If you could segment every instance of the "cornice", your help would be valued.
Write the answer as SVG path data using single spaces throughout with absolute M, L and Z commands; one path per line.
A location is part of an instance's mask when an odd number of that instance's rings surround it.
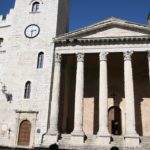
M 57 46 L 61 46 L 65 45 L 63 46 L 72 45 L 99 45 L 112 44 L 116 45 L 114 44 L 135 44 L 150 43 L 150 36 L 125 36 L 121 37 L 102 37 L 98 38 L 100 37 L 94 38 L 70 38 L 58 40 L 54 40 L 54 42 L 56 45 Z

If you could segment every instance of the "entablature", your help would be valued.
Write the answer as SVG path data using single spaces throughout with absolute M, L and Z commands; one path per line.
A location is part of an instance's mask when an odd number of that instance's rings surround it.
M 131 44 L 126 43 L 126 44 L 110 45 L 105 44 L 107 45 L 77 45 L 71 46 L 73 45 L 67 46 L 56 46 L 55 48 L 55 52 L 57 53 L 64 54 L 68 54 L 85 53 L 99 53 L 105 51 L 109 52 L 110 53 L 120 53 L 120 52 L 122 53 L 126 51 L 141 52 L 145 52 L 150 51 L 150 43 L 142 44 Z
M 58 40 L 57 39 L 55 40 L 54 38 L 54 44 L 55 42 L 56 46 L 68 46 L 73 45 L 71 46 L 78 45 L 107 45 L 105 44 L 110 45 L 127 44 L 141 44 L 150 43 L 150 36 L 121 36 L 117 37 L 102 37 L 98 38 L 100 37 L 94 38 L 70 38 Z

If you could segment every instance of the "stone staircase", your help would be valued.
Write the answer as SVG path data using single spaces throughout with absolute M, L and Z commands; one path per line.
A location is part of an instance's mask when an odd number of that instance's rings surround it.
M 71 145 L 70 146 L 71 136 L 70 134 L 62 134 L 58 144 L 59 144 L 59 148 L 64 149 L 70 149 L 77 150 L 75 149 L 86 150 L 111 150 L 112 147 L 118 147 L 119 149 L 120 150 L 150 150 L 150 137 L 141 137 L 141 142 L 140 147 L 132 148 L 128 148 L 126 147 L 125 149 L 124 141 L 124 137 L 122 136 L 115 136 L 113 135 L 112 137 L 110 146 L 106 148 L 107 147 L 100 147 L 100 145 L 97 145 L 96 140 L 97 136 L 95 135 L 88 135 L 85 139 L 85 143 L 81 146 L 77 146 L 75 147 Z
M 145 149 L 149 149 L 150 150 L 150 137 L 141 137 L 141 147 L 145 148 Z M 143 149 L 143 150 L 145 150 Z

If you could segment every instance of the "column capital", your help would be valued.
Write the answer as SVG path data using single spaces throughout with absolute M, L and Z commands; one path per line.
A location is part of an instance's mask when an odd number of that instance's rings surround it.
M 131 61 L 131 57 L 133 53 L 133 51 L 125 51 L 124 54 L 124 61 L 128 61 L 127 60 Z
M 56 53 L 55 56 L 55 62 L 60 63 L 61 61 L 61 54 Z
M 150 61 L 150 50 L 146 51 L 148 52 L 148 61 Z
M 99 60 L 102 61 L 107 61 L 107 55 L 109 54 L 106 50 L 105 52 L 101 52 L 99 55 Z
M 77 62 L 84 62 L 84 53 L 78 53 L 76 54 L 77 56 Z

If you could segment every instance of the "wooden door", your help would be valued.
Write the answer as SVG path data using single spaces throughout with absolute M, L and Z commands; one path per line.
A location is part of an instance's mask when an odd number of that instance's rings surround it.
M 30 141 L 31 127 L 31 123 L 27 120 L 23 121 L 20 125 L 19 132 L 18 141 L 18 145 L 25 146 L 29 146 L 30 145 Z

